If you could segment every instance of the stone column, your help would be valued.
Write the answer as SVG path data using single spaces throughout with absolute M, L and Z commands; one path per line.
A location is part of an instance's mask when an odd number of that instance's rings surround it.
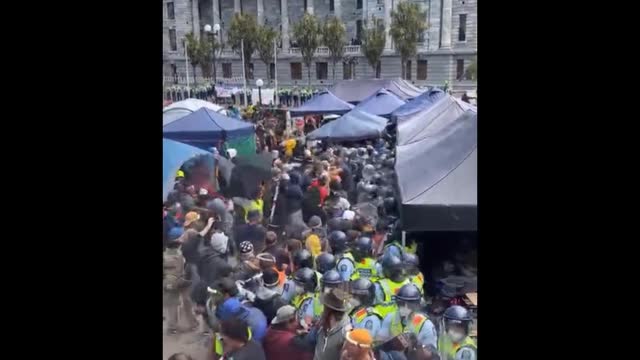
M 334 0 L 334 16 L 341 20 L 342 20 L 341 15 L 342 15 L 341 10 L 341 0 Z
M 192 20 L 193 32 L 197 40 L 200 36 L 200 28 L 199 15 L 198 0 L 192 0 Z
M 240 0 L 234 0 L 234 13 L 240 13 L 241 11 L 241 7 Z
M 264 25 L 264 1 L 262 0 L 257 0 L 257 20 L 259 25 Z
M 440 41 L 440 49 L 451 49 L 451 37 L 452 15 L 452 0 L 442 0 L 442 11 Z
M 427 31 L 428 35 L 428 46 L 427 50 L 431 52 L 438 50 L 440 41 L 440 26 L 441 4 L 441 0 L 429 0 L 428 23 L 429 27 Z
M 281 0 L 281 30 L 282 48 L 283 52 L 287 52 L 289 48 L 289 29 L 288 6 L 288 0 Z
M 313 15 L 314 13 L 314 5 L 313 0 L 307 0 L 307 7 L 306 11 L 310 14 Z
M 386 38 L 385 47 L 386 50 L 391 50 L 392 48 L 392 39 L 390 34 L 391 22 L 392 1 L 390 0 L 385 0 L 384 3 L 384 22 Z
M 221 0 L 212 0 L 212 7 L 213 7 L 212 11 L 213 15 L 212 26 L 216 24 L 222 25 L 221 22 L 221 17 L 219 11 L 219 1 Z

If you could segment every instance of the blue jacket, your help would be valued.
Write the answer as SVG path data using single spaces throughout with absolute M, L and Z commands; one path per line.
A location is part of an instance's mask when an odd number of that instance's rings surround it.
M 216 311 L 216 315 L 220 320 L 224 320 L 235 317 L 246 322 L 251 329 L 252 335 L 252 339 L 260 343 L 266 334 L 267 328 L 267 321 L 265 316 L 259 309 L 242 305 L 239 299 L 234 297 L 228 299 L 222 304 L 218 308 Z

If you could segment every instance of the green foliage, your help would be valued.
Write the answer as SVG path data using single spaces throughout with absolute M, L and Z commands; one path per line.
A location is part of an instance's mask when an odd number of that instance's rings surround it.
M 477 59 L 474 59 L 471 63 L 466 69 L 466 78 L 470 80 L 477 81 Z
M 235 13 L 231 22 L 229 30 L 227 34 L 228 38 L 228 43 L 231 48 L 239 54 L 241 50 L 241 40 L 244 40 L 244 46 L 245 72 L 248 73 L 248 65 L 251 61 L 252 55 L 256 47 L 258 32 L 258 25 L 255 17 L 249 14 L 245 14 Z
M 333 65 L 333 79 L 335 82 L 335 67 L 337 62 L 342 59 L 344 52 L 344 47 L 346 44 L 346 30 L 345 26 L 341 20 L 334 16 L 332 16 L 326 20 L 322 28 L 322 38 L 324 45 L 328 47 L 328 48 Z
M 303 61 L 307 67 L 308 71 L 308 85 L 311 86 L 311 66 L 316 48 L 320 45 L 322 30 L 321 25 L 317 19 L 312 15 L 305 12 L 304 16 L 298 23 L 294 24 L 293 31 L 293 36 L 301 51 Z
M 260 58 L 263 62 L 268 70 L 269 69 L 270 63 L 273 62 L 274 56 L 274 41 L 278 36 L 278 32 L 274 29 L 270 27 L 264 25 L 262 26 L 258 26 L 256 46 L 257 51 Z M 271 81 L 271 77 L 267 75 L 268 80 L 270 85 Z
M 386 41 L 386 37 L 384 25 L 379 23 L 379 19 L 372 17 L 371 23 L 363 28 L 363 35 L 361 48 L 369 64 L 375 71 L 385 47 Z
M 192 65 L 192 66 L 196 66 L 199 62 L 199 49 L 200 45 L 198 40 L 195 36 L 193 32 L 186 34 L 185 37 L 187 50 L 187 54 Z
M 198 52 L 198 60 L 204 77 L 211 77 L 211 73 L 213 60 L 213 48 L 215 40 L 211 40 L 212 36 L 202 36 L 200 40 Z
M 405 75 L 406 61 L 410 58 L 415 56 L 417 51 L 417 43 L 421 34 L 427 29 L 426 18 L 426 14 L 420 10 L 418 4 L 404 1 L 398 4 L 396 11 L 392 11 L 391 15 L 392 19 L 390 33 L 394 41 L 395 47 L 401 58 L 402 64 L 402 73 L 404 79 Z

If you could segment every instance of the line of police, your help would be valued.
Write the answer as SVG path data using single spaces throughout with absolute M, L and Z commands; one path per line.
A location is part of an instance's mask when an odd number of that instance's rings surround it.
M 420 344 L 440 353 L 443 360 L 465 359 L 472 360 L 477 358 L 477 344 L 469 336 L 471 317 L 463 307 L 453 306 L 446 310 L 440 327 L 441 333 L 440 338 L 433 323 L 424 311 L 424 276 L 419 270 L 419 261 L 414 248 L 404 248 L 396 243 L 387 244 L 379 261 L 373 258 L 372 240 L 367 237 L 361 237 L 348 246 L 346 233 L 340 231 L 333 231 L 328 238 L 333 253 L 321 253 L 314 261 L 310 251 L 300 250 L 294 254 L 293 262 L 295 271 L 282 287 L 282 297 L 296 308 L 303 324 L 311 324 L 319 320 L 323 310 L 319 295 L 337 287 L 345 288 L 353 295 L 353 309 L 350 314 L 353 328 L 367 328 L 376 342 L 380 343 L 403 333 L 413 333 Z

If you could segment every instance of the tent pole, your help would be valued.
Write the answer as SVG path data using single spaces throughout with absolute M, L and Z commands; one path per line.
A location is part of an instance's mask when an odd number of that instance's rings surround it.
M 406 231 L 402 231 L 402 244 L 403 250 L 406 246 Z

